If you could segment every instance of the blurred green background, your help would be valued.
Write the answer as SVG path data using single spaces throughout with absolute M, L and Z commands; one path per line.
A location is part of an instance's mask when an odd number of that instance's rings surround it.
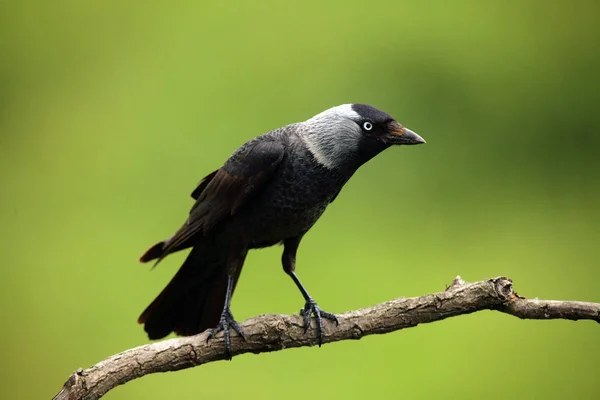
M 423 146 L 391 149 L 363 167 L 304 240 L 299 253 L 298 274 L 324 310 L 343 312 L 401 296 L 415 296 L 444 289 L 457 274 L 470 281 L 505 275 L 514 279 L 517 292 L 528 297 L 600 301 L 600 155 L 600 78 L 600 3 L 593 1 L 511 1 L 499 3 L 476 1 L 342 1 L 321 2 L 77 1 L 2 2 L 0 6 L 0 114 L 1 328 L 0 399 L 50 399 L 76 367 L 87 367 L 116 352 L 149 342 L 135 319 L 173 276 L 186 254 L 171 255 L 156 271 L 136 262 L 141 253 L 158 240 L 168 237 L 183 221 L 192 202 L 189 196 L 196 183 L 246 140 L 282 125 L 305 119 L 331 106 L 352 102 L 367 102 L 389 112 L 429 141 Z M 289 398 L 545 398 L 597 399 L 600 388 L 600 326 L 592 322 L 524 321 L 499 313 L 483 312 L 359 341 L 241 357 L 179 372 L 148 376 L 114 389 L 106 399 Z M 295 313 L 303 303 L 299 293 L 280 267 L 280 247 L 251 252 L 232 304 L 239 321 L 261 313 Z

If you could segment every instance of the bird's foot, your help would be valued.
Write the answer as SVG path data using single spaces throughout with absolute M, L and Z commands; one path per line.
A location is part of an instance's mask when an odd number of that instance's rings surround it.
M 222 313 L 218 325 L 214 328 L 209 331 L 207 338 L 207 342 L 211 339 L 218 333 L 223 330 L 224 334 L 226 355 L 226 359 L 231 360 L 232 356 L 230 340 L 230 328 L 231 328 L 240 335 L 242 339 L 246 340 L 243 330 L 235 320 L 229 308 L 225 308 Z
M 336 327 L 339 323 L 335 315 L 321 310 L 314 300 L 310 297 L 306 302 L 304 308 L 300 310 L 300 314 L 304 320 L 304 332 L 305 334 L 310 326 L 311 315 L 314 315 L 317 323 L 317 332 L 319 340 L 319 347 L 322 345 L 324 336 L 323 325 L 323 319 L 326 319 L 336 323 Z

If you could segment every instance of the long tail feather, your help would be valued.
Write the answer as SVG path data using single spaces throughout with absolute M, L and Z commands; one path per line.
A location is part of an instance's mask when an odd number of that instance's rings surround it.
M 185 336 L 197 334 L 218 324 L 221 312 L 224 305 L 227 283 L 227 273 L 226 258 L 214 250 L 212 246 L 197 245 L 192 250 L 177 273 L 170 282 L 157 297 L 144 311 L 138 319 L 138 323 L 145 324 L 145 329 L 150 339 L 160 339 L 172 332 Z M 234 277 L 236 283 L 239 275 Z

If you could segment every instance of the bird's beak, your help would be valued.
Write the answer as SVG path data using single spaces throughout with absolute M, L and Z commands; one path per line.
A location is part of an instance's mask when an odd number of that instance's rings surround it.
M 385 141 L 390 144 L 395 145 L 410 145 L 423 144 L 427 142 L 416 133 L 407 128 L 404 127 L 396 121 L 391 121 L 388 126 L 388 133 L 385 137 Z

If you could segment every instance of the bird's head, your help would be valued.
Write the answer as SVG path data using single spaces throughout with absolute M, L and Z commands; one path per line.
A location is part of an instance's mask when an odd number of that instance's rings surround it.
M 330 169 L 338 168 L 349 163 L 360 165 L 392 145 L 412 145 L 425 143 L 424 139 L 414 132 L 403 126 L 388 114 L 372 106 L 363 104 L 344 104 L 327 110 L 302 123 L 304 127 L 301 137 L 317 162 Z

